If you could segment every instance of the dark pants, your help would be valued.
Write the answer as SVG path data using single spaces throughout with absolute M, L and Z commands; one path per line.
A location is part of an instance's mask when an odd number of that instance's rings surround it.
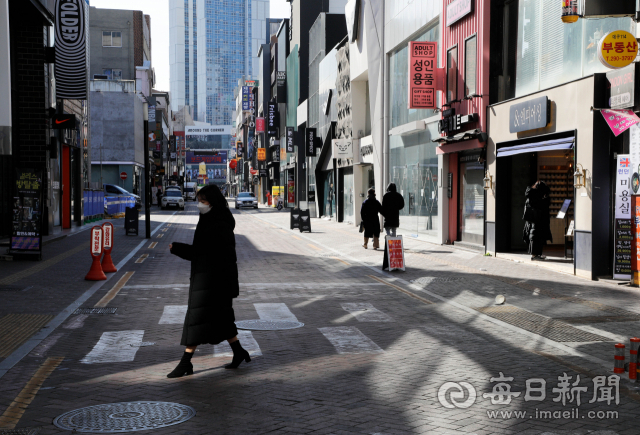
M 529 253 L 533 256 L 537 256 L 542 255 L 543 249 L 547 241 L 543 240 L 539 240 L 541 239 L 540 237 L 530 236 L 529 251 Z

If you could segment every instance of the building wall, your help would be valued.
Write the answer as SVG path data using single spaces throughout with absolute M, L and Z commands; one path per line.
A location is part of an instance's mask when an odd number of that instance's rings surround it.
M 385 17 L 384 34 L 385 52 L 388 53 L 394 50 L 396 46 L 407 40 L 440 14 L 442 6 L 441 2 L 430 0 L 387 0 L 385 4 Z
M 135 48 L 134 15 L 133 11 L 126 10 L 100 9 L 91 6 L 90 11 L 90 80 L 96 74 L 103 74 L 103 69 L 122 69 L 122 80 L 135 80 Z M 102 31 L 120 31 L 122 36 L 122 47 L 102 47 Z

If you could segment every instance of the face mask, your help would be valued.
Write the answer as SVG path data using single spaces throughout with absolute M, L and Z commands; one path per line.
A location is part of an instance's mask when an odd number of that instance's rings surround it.
M 205 214 L 211 210 L 211 206 L 210 205 L 206 205 L 200 202 L 197 205 L 198 211 L 199 209 L 200 214 Z

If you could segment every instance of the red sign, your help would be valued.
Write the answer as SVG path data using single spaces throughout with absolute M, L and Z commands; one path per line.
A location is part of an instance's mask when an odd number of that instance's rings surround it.
M 229 166 L 231 169 L 235 169 L 237 166 L 237 161 L 236 159 L 232 159 L 229 164 Z
M 265 131 L 265 118 L 264 118 L 259 117 L 255 119 L 255 131 L 258 133 L 264 133 Z
M 92 228 L 91 243 L 91 252 L 92 256 L 96 257 L 100 257 L 102 253 L 103 246 L 102 242 L 103 232 L 101 226 L 96 226 Z
M 473 12 L 473 0 L 455 0 L 448 4 L 446 10 L 446 25 L 450 26 L 472 12 Z
M 113 226 L 112 224 L 107 222 L 102 225 L 102 227 L 104 235 L 104 244 L 103 246 L 105 250 L 110 250 L 113 246 Z
M 290 205 L 295 203 L 295 181 L 293 180 L 288 180 L 288 184 L 287 195 L 288 193 L 287 201 Z
M 252 175 L 256 175 L 258 174 L 258 170 L 251 168 L 250 170 L 250 174 Z
M 415 42 L 409 42 L 409 109 L 436 109 L 436 93 L 438 80 L 437 55 L 437 42 Z
M 391 271 L 395 269 L 405 270 L 405 265 L 403 248 L 402 237 L 387 237 L 387 254 L 389 262 L 389 266 L 388 270 Z
M 127 178 L 127 173 L 123 171 L 123 172 L 120 173 L 120 177 L 122 180 L 126 180 Z

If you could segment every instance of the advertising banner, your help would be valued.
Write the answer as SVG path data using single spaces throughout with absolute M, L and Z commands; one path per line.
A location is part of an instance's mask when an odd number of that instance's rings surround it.
M 270 136 L 277 136 L 277 134 L 280 122 L 280 117 L 279 113 L 277 109 L 277 105 L 274 101 L 268 104 L 267 134 Z
M 217 164 L 227 164 L 228 156 L 227 150 L 219 150 L 217 155 L 197 155 L 192 151 L 188 151 L 186 158 L 186 164 L 198 164 L 203 163 L 212 165 Z
M 265 127 L 266 121 L 265 123 L 265 118 L 259 117 L 255 119 L 255 129 L 256 133 L 264 133 L 265 131 Z
M 405 262 L 403 246 L 403 240 L 402 236 L 394 237 L 387 236 L 386 239 L 382 270 L 385 270 L 387 267 L 389 271 L 396 270 L 400 270 L 405 271 Z
M 55 0 L 55 62 L 54 66 L 56 83 L 55 84 L 57 98 L 66 99 L 78 99 L 83 100 L 87 99 L 88 72 L 87 43 L 88 4 L 83 0 Z
M 42 242 L 41 228 L 42 224 L 42 172 L 31 169 L 16 169 L 16 196 L 14 197 L 12 226 L 11 249 L 15 250 L 34 251 L 41 252 Z
M 617 165 L 615 195 L 616 195 L 615 204 L 614 262 L 614 279 L 623 279 L 628 280 L 631 276 L 631 250 L 633 238 L 631 230 L 631 190 L 630 186 L 631 168 L 630 155 L 618 155 Z
M 287 194 L 288 194 L 287 199 L 287 203 L 290 204 L 294 204 L 295 202 L 295 181 L 293 177 L 293 175 L 290 175 L 288 179 Z
M 316 157 L 316 145 L 315 147 L 316 139 L 316 128 L 306 128 L 305 135 L 305 143 L 306 157 Z
M 409 109 L 436 109 L 436 103 L 437 77 L 438 72 L 437 67 L 437 42 L 417 42 L 413 41 L 409 43 Z
M 248 111 L 253 108 L 253 98 L 252 87 L 248 86 L 243 86 L 242 89 L 242 110 L 244 111 Z
M 634 125 L 640 122 L 640 119 L 632 110 L 628 109 L 623 110 L 603 109 L 601 112 L 607 123 L 616 137 Z

